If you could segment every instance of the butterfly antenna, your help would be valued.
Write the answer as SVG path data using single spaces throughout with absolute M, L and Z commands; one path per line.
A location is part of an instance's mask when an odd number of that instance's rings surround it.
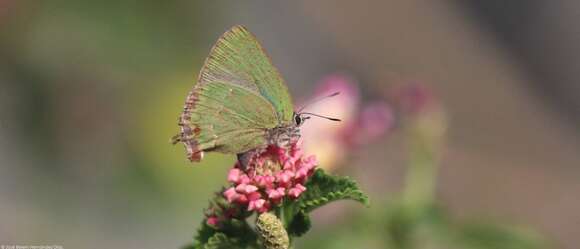
M 341 119 L 335 118 L 330 117 L 317 114 L 305 112 L 299 114 L 302 114 L 309 115 L 318 117 L 326 119 L 333 121 L 341 121 Z
M 311 105 L 327 98 L 333 97 L 338 95 L 341 93 L 339 92 L 335 92 L 329 95 L 325 96 L 315 99 L 314 100 L 307 103 L 300 108 L 297 112 L 298 113 L 299 113 L 307 107 Z

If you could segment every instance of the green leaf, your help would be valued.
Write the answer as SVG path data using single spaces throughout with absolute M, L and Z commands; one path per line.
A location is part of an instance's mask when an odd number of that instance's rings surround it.
M 225 223 L 223 229 L 219 231 L 222 232 L 230 238 L 235 240 L 240 246 L 244 247 L 248 245 L 251 245 L 256 242 L 257 236 L 253 229 L 249 226 L 245 220 L 231 219 L 229 222 Z
M 357 201 L 367 206 L 368 206 L 369 202 L 368 196 L 360 190 L 356 182 L 347 177 L 333 176 L 327 174 L 321 169 L 317 169 L 315 172 L 306 184 L 307 190 L 300 196 L 300 210 L 307 213 L 330 202 L 337 200 L 348 199 Z
M 241 248 L 235 240 L 228 238 L 226 234 L 220 233 L 215 233 L 212 237 L 211 236 L 205 245 L 204 244 L 204 249 L 232 249 Z
M 207 224 L 207 219 L 204 219 L 201 224 L 196 236 L 194 238 L 194 245 L 202 245 L 208 242 L 208 241 L 217 231 L 217 230 Z
M 299 211 L 293 218 L 287 229 L 288 234 L 291 236 L 297 236 L 297 237 L 301 236 L 307 232 L 311 227 L 311 221 L 308 215 L 301 211 Z
M 217 238 L 221 238 L 222 235 L 227 237 L 231 243 L 235 242 L 236 248 L 244 248 L 247 246 L 253 246 L 256 242 L 257 236 L 253 230 L 245 221 L 236 219 L 232 219 L 227 222 L 223 223 L 219 230 L 207 224 L 206 218 L 204 219 L 194 238 L 194 243 L 188 248 L 200 249 L 207 248 L 208 244 L 210 244 L 212 239 L 216 242 L 216 235 L 219 234 Z

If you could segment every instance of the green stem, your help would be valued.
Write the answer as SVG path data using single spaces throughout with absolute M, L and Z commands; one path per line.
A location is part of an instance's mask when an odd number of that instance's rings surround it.
M 405 201 L 411 204 L 422 204 L 429 203 L 434 199 L 435 181 L 437 169 L 432 157 L 430 155 L 424 154 L 413 153 L 412 158 L 409 163 L 406 175 L 405 184 L 404 197 Z
M 286 230 L 289 227 L 293 219 L 294 213 L 294 205 L 295 203 L 285 198 L 283 201 L 282 205 L 280 207 L 281 211 L 281 215 L 279 216 Z M 289 236 L 289 241 L 291 246 L 293 241 L 293 240 L 292 236 Z
M 415 205 L 422 206 L 433 202 L 436 185 L 436 179 L 438 167 L 440 143 L 438 136 L 430 136 L 423 131 L 420 127 L 410 127 L 408 131 L 408 165 L 405 180 L 405 184 L 403 194 L 403 199 L 407 204 L 415 206 Z

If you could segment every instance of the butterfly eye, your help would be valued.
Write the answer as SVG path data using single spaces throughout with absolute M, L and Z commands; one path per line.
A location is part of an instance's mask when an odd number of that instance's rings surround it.
M 303 121 L 300 115 L 295 115 L 294 118 L 295 124 L 296 126 L 300 126 L 301 125 Z

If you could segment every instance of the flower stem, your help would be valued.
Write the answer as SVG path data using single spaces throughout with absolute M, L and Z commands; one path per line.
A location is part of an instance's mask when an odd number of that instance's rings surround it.
M 431 113 L 426 113 L 418 117 L 412 118 L 408 121 L 407 133 L 408 163 L 403 194 L 403 198 L 406 203 L 413 206 L 423 206 L 433 203 L 436 186 L 436 181 L 438 166 L 442 149 L 446 125 L 444 115 L 440 112 L 433 112 Z

